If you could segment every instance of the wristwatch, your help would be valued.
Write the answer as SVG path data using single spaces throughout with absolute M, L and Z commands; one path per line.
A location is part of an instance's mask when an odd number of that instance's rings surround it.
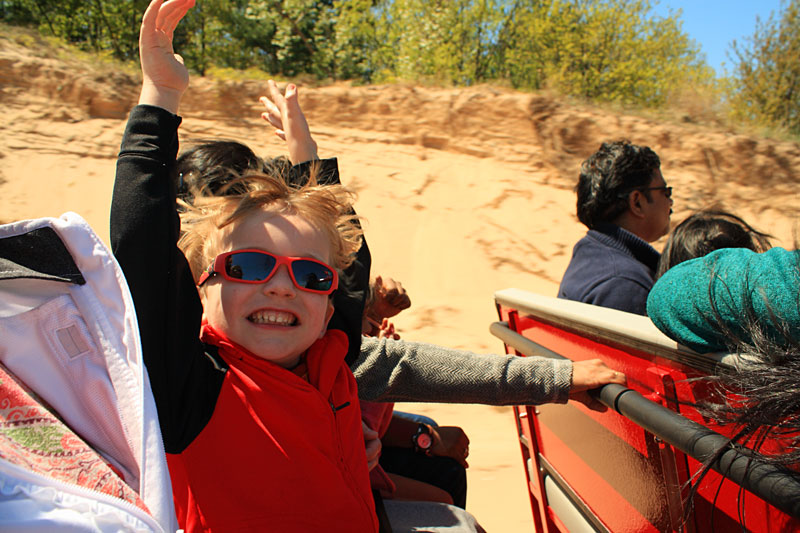
M 427 455 L 431 455 L 432 447 L 434 443 L 430 427 L 426 424 L 419 423 L 417 431 L 412 437 L 412 441 L 415 452 Z

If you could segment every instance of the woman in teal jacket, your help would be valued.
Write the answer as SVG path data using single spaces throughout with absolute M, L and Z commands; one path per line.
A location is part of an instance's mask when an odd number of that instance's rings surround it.
M 800 339 L 800 252 L 776 248 L 760 254 L 744 248 L 720 249 L 708 255 L 682 263 L 670 269 L 656 282 L 648 297 L 647 312 L 654 324 L 669 337 L 701 353 L 736 349 L 736 341 L 753 341 L 754 327 L 773 341 L 782 341 L 787 335 Z
M 730 351 L 740 355 L 735 366 L 718 366 L 718 373 L 707 380 L 718 385 L 724 397 L 736 400 L 700 405 L 704 412 L 718 422 L 734 424 L 734 440 L 758 450 L 769 439 L 780 438 L 780 453 L 765 453 L 768 460 L 796 468 L 800 461 L 800 323 L 800 252 L 776 248 L 762 253 L 739 248 L 718 250 L 708 255 L 682 263 L 672 268 L 655 283 L 647 302 L 648 314 L 656 326 L 669 337 L 699 352 Z

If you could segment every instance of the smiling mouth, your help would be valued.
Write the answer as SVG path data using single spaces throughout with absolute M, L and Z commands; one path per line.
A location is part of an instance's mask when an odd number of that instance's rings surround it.
M 249 316 L 248 320 L 255 324 L 270 325 L 293 326 L 297 324 L 297 317 L 291 313 L 276 311 L 258 311 Z

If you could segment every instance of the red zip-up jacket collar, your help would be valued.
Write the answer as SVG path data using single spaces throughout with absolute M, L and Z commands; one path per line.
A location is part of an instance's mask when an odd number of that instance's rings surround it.
M 307 350 L 308 381 L 277 365 L 254 355 L 207 326 L 203 330 L 202 340 L 219 348 L 220 355 L 229 366 L 211 419 L 196 439 L 181 453 L 168 456 L 179 523 L 189 531 L 224 531 L 247 530 L 291 532 L 312 531 L 373 532 L 377 530 L 377 521 L 370 489 L 355 379 L 343 360 L 347 350 L 347 337 L 338 330 L 330 331 Z

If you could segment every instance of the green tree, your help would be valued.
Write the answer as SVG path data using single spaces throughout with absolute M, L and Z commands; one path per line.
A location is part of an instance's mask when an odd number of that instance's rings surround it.
M 302 73 L 309 73 L 322 77 L 334 76 L 336 56 L 335 49 L 336 36 L 335 25 L 337 13 L 334 0 L 249 0 L 244 0 L 248 5 L 247 11 L 249 19 L 255 23 L 271 30 L 250 40 L 247 46 L 255 46 L 259 48 L 258 54 L 265 54 L 274 60 L 275 68 L 266 69 L 272 72 L 293 76 Z
M 734 41 L 731 48 L 734 64 L 734 73 L 731 80 L 731 109 L 735 117 L 762 126 L 784 128 L 795 134 L 800 134 L 800 0 L 792 0 L 783 10 L 776 22 L 772 14 L 766 22 L 758 20 L 753 35 L 741 46 Z
M 359 78 L 367 82 L 372 79 L 374 66 L 372 60 L 377 51 L 379 45 L 376 33 L 376 18 L 374 10 L 377 4 L 377 0 L 336 0 L 333 7 L 335 14 L 335 35 L 332 53 L 332 59 L 334 66 L 334 73 L 335 78 L 354 79 Z
M 278 46 L 274 43 L 276 28 L 274 20 L 260 16 L 263 2 L 255 2 L 247 0 L 205 0 L 199 3 L 188 13 L 186 18 L 176 31 L 176 47 L 180 50 L 189 68 L 204 75 L 210 66 L 216 66 L 243 69 L 254 67 L 270 72 L 279 72 Z
M 622 102 L 650 106 L 660 106 L 684 84 L 708 83 L 713 79 L 713 73 L 700 54 L 697 45 L 682 31 L 679 12 L 663 17 L 653 16 L 649 0 L 526 0 L 513 3 L 510 23 L 505 26 L 499 40 L 503 50 L 505 74 L 515 87 L 537 89 L 550 85 L 565 93 L 592 100 Z
M 147 4 L 147 0 L 130 0 L 119 2 L 108 0 L 0 0 L 0 17 L 8 23 L 38 27 L 42 33 L 56 36 L 83 49 L 97 52 L 109 51 L 119 59 L 127 60 L 136 58 L 140 17 Z
M 212 66 L 240 69 L 255 67 L 275 75 L 294 76 L 306 73 L 321 78 L 359 78 L 367 82 L 402 80 L 468 85 L 497 79 L 509 80 L 516 88 L 539 89 L 549 85 L 564 93 L 590 99 L 659 106 L 684 85 L 697 86 L 708 82 L 713 77 L 694 43 L 682 32 L 679 13 L 663 18 L 652 15 L 649 0 L 202 0 L 176 30 L 175 43 L 189 68 L 204 75 Z M 148 0 L 0 0 L 0 15 L 4 21 L 38 26 L 40 30 L 63 38 L 86 49 L 106 51 L 123 60 L 136 59 L 139 22 Z M 784 53 L 785 58 L 797 57 L 797 53 Z
M 0 20 L 8 24 L 23 26 L 38 26 L 41 14 L 35 3 L 29 0 L 0 0 Z
M 440 82 L 466 85 L 492 78 L 497 69 L 496 59 L 493 53 L 495 40 L 503 15 L 502 2 L 498 0 L 395 0 L 380 2 L 376 8 L 376 49 L 371 58 L 371 65 L 377 80 L 398 78 L 412 80 L 422 78 L 432 79 Z

